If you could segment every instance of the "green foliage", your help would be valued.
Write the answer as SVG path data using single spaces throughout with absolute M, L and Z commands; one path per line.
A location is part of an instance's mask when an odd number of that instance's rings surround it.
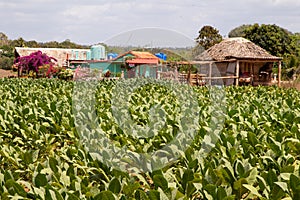
M 207 26 L 203 26 L 199 31 L 199 34 L 197 38 L 195 39 L 198 44 L 199 47 L 203 47 L 205 50 L 218 43 L 222 41 L 222 37 L 217 29 L 211 26 L 205 25 Z
M 245 31 L 253 25 L 245 24 L 244 24 L 242 25 L 237 27 L 233 29 L 228 33 L 228 37 L 230 38 L 235 37 L 245 37 Z
M 229 37 L 245 37 L 259 46 L 265 49 L 273 55 L 283 58 L 282 73 L 282 79 L 291 79 L 294 74 L 299 74 L 298 70 L 300 62 L 300 33 L 293 33 L 281 27 L 274 24 L 254 24 L 252 25 L 242 25 L 233 29 L 229 33 Z
M 292 39 L 291 37 L 292 33 L 285 29 L 278 26 L 274 24 L 272 25 L 264 24 L 260 25 L 258 24 L 254 24 L 245 30 L 245 37 L 256 44 L 265 49 L 273 55 L 282 57 L 287 54 L 292 54 L 293 52 L 293 48 L 291 45 Z
M 57 76 L 59 79 L 66 80 L 72 80 L 74 75 L 74 71 L 70 69 L 60 69 L 58 73 L 57 71 Z
M 205 157 L 198 156 L 204 141 L 204 136 L 209 132 L 209 121 L 214 118 L 210 113 L 210 93 L 206 87 L 198 87 L 192 88 L 196 94 L 200 110 L 199 119 L 199 131 L 192 144 L 177 161 L 157 171 L 144 173 L 121 172 L 106 166 L 92 157 L 90 153 L 86 151 L 75 128 L 72 110 L 72 95 L 74 87 L 74 82 L 55 79 L 0 79 L 0 199 L 145 199 L 285 199 L 299 199 L 300 189 L 299 161 L 300 147 L 300 93 L 293 89 L 285 89 L 274 87 L 225 87 L 227 104 L 223 129 L 215 146 Z M 133 138 L 119 130 L 112 116 L 111 109 L 111 92 L 116 85 L 115 81 L 101 81 L 96 90 L 97 103 L 97 112 L 102 129 L 110 136 L 111 141 L 141 151 L 145 148 L 154 149 L 165 143 L 162 139 L 172 137 L 166 132 L 162 132 L 155 138 L 148 138 L 149 143 Z M 175 96 L 156 86 L 148 85 L 140 90 L 136 90 L 130 101 L 131 114 L 135 120 L 144 123 L 147 119 L 147 110 L 155 102 L 164 101 L 169 118 L 179 112 Z M 158 89 L 163 92 L 155 93 Z
M 0 46 L 3 46 L 8 44 L 8 36 L 2 32 L 0 32 Z
M 0 53 L 0 68 L 2 69 L 11 70 L 12 68 L 13 63 L 14 59 L 12 58 L 7 57 L 3 56 L 2 57 Z
M 8 38 L 5 34 L 1 32 L 0 35 L 0 69 L 11 69 L 13 64 L 14 59 L 14 55 L 13 48 L 10 44 L 10 40 Z

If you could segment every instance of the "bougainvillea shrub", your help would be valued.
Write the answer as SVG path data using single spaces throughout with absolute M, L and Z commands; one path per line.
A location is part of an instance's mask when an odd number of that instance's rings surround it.
M 47 67 L 47 75 L 49 75 L 53 70 L 53 66 L 54 66 L 56 61 L 58 61 L 53 57 L 51 57 L 44 53 L 43 54 L 40 50 L 35 52 L 34 52 L 27 56 L 25 56 L 17 57 L 14 62 L 16 67 L 18 67 L 18 70 L 22 72 L 23 70 L 28 72 L 32 71 L 38 73 L 40 68 L 45 67 Z

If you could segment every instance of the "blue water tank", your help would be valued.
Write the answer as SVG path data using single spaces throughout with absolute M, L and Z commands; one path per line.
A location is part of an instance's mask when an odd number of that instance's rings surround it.
M 117 53 L 108 53 L 107 55 L 107 59 L 110 60 L 115 58 L 119 56 L 118 55 Z
M 167 60 L 167 58 L 166 54 L 162 53 L 156 53 L 155 56 L 162 60 Z
M 91 48 L 91 60 L 104 60 L 106 57 L 105 47 L 102 45 L 93 45 Z

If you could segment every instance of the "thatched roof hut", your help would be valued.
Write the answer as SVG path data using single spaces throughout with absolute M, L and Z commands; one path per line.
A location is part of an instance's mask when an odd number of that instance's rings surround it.
M 226 39 L 219 43 L 213 46 L 203 53 L 196 57 L 196 60 L 206 61 L 210 60 L 219 61 L 223 61 L 231 59 L 237 59 L 241 60 L 245 59 L 254 60 L 269 60 L 274 61 L 281 60 L 281 58 L 272 55 L 262 48 L 250 41 L 244 38 L 240 37 L 235 37 L 237 38 L 230 38 Z
M 250 41 L 244 38 L 240 37 L 234 38 L 228 38 L 217 44 L 208 49 L 201 54 L 195 57 L 196 63 L 208 63 L 211 68 L 213 63 L 215 65 L 221 79 L 231 79 L 231 81 L 226 81 L 238 85 L 246 80 L 248 84 L 259 85 L 257 84 L 269 85 L 271 82 L 272 68 L 274 63 L 277 62 L 280 64 L 281 58 L 272 55 L 262 48 Z M 207 79 L 212 79 L 212 69 L 209 69 L 208 75 L 211 75 Z

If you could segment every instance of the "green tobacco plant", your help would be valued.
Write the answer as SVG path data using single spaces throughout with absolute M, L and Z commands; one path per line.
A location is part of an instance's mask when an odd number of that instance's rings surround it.
M 72 110 L 74 82 L 55 79 L 0 79 L 0 199 L 152 199 L 295 199 L 299 199 L 300 189 L 299 159 L 300 139 L 300 94 L 297 90 L 274 87 L 226 87 L 226 105 L 223 112 L 214 112 L 209 88 L 196 86 L 193 90 L 199 111 L 199 116 L 197 120 L 198 128 L 194 138 L 188 148 L 181 152 L 177 159 L 162 168 L 152 171 L 140 172 L 115 169 L 113 166 L 107 166 L 86 148 L 86 144 L 82 142 L 81 133 L 77 131 L 74 111 Z M 152 137 L 138 138 L 122 127 L 113 114 L 112 106 L 113 92 L 118 81 L 100 81 L 94 92 L 96 118 L 83 110 L 76 113 L 97 121 L 103 132 L 109 139 L 107 145 L 125 146 L 133 152 L 149 152 L 160 149 L 177 135 L 176 131 L 186 125 L 177 121 L 180 111 L 178 98 L 165 87 L 148 84 L 133 92 L 128 98 L 128 115 L 141 127 L 152 121 L 160 129 L 151 133 Z M 165 109 L 163 115 L 167 125 L 163 124 L 155 118 L 155 112 L 149 114 L 149 109 L 158 103 Z M 221 115 L 225 118 L 222 127 L 210 126 L 210 122 L 217 122 Z M 89 108 L 90 104 L 84 106 L 86 97 L 81 99 L 81 108 Z M 82 123 L 82 130 L 91 130 L 88 123 Z M 90 143 L 98 133 L 91 131 L 89 141 Z M 214 128 L 220 130 L 219 135 L 213 133 Z M 158 107 L 151 111 L 163 112 Z M 105 146 L 98 147 L 107 150 Z M 132 84 L 137 80 L 130 80 Z

